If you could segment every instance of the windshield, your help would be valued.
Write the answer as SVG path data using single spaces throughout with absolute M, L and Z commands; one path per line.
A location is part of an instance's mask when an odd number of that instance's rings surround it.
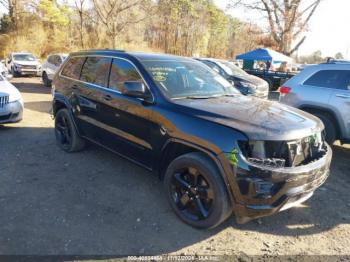
M 168 97 L 172 99 L 189 98 L 207 98 L 228 95 L 238 94 L 239 92 L 227 81 L 215 72 L 200 62 L 194 61 L 180 61 L 142 61 L 145 67 L 157 85 L 163 92 Z
M 216 61 L 225 71 L 227 74 L 232 75 L 247 75 L 247 73 L 243 70 L 237 66 L 232 63 L 233 62 L 223 61 Z
M 16 61 L 34 61 L 36 60 L 34 56 L 30 54 L 16 54 L 18 55 L 13 55 L 13 59 Z

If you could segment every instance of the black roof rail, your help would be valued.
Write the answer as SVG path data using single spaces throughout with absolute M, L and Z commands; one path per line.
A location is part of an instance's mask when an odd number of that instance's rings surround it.
M 329 57 L 326 62 L 320 64 L 346 64 L 350 63 L 350 60 L 342 59 L 336 59 Z
M 125 50 L 113 49 L 105 48 L 107 49 L 92 49 L 82 50 L 79 52 L 89 52 L 104 51 L 110 51 L 121 52 L 125 52 Z

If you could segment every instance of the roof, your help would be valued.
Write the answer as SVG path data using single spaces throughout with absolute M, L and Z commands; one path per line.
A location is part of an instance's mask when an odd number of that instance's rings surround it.
M 292 58 L 289 57 L 283 54 L 273 50 L 266 48 L 259 48 L 252 51 L 242 54 L 236 56 L 236 59 L 247 60 L 267 61 L 284 62 L 292 62 Z
M 94 53 L 92 54 L 107 55 L 113 56 L 114 55 L 131 56 L 141 61 L 160 60 L 168 61 L 171 60 L 193 60 L 190 58 L 184 57 L 168 54 L 155 53 L 135 52 L 128 52 L 123 50 L 103 49 L 95 49 L 91 50 L 85 50 L 73 53 L 71 54 L 80 54 L 78 55 L 85 54 L 89 54 Z
M 330 59 L 330 60 L 324 63 L 321 64 L 350 64 L 350 60 L 340 59 Z

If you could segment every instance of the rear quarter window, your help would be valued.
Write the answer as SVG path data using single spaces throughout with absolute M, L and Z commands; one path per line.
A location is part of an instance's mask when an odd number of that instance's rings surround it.
M 62 69 L 61 75 L 74 79 L 78 80 L 80 77 L 81 70 L 86 58 L 84 57 L 71 57 L 64 66 L 63 71 Z
M 335 89 L 350 90 L 350 70 L 321 70 L 316 73 L 309 78 L 304 82 L 304 85 L 308 85 L 313 86 L 330 88 Z

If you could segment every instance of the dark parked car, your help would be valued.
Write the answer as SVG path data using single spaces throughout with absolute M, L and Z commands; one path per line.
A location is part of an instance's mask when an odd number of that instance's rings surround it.
M 245 69 L 245 70 L 248 74 L 253 75 L 260 78 L 265 80 L 268 84 L 269 90 L 271 91 L 275 91 L 287 81 L 291 78 L 295 76 L 297 74 L 294 72 L 284 72 L 267 70 L 251 69 Z
M 253 75 L 250 75 L 240 68 L 233 63 L 225 60 L 209 58 L 199 58 L 195 59 L 202 62 L 214 70 L 231 83 L 244 95 L 248 95 L 255 96 L 261 98 L 268 99 L 269 87 L 268 83 L 264 80 L 260 78 Z
M 244 223 L 255 218 L 273 214 L 307 200 L 328 177 L 332 152 L 322 136 L 324 126 L 320 120 L 307 113 L 278 103 L 241 95 L 231 84 L 200 62 L 191 59 L 167 55 L 149 54 L 107 50 L 72 53 L 53 79 L 53 112 L 55 119 L 55 132 L 58 145 L 67 153 L 84 149 L 85 139 L 96 143 L 158 174 L 164 182 L 166 197 L 174 211 L 184 222 L 199 228 L 216 227 L 234 212 L 238 223 Z

